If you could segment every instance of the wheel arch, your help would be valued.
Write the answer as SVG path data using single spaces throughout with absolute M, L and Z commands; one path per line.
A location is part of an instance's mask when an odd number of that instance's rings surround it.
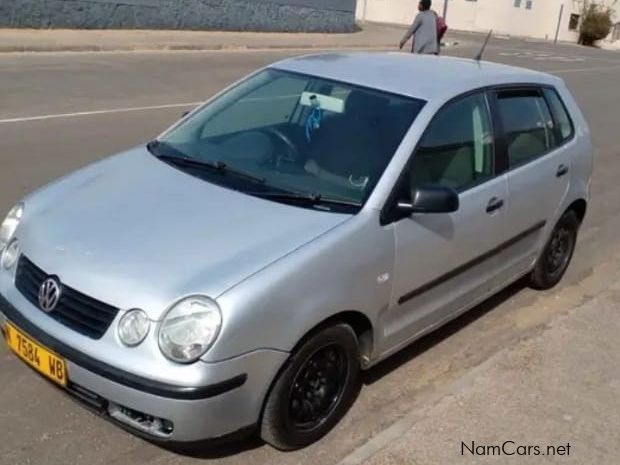
M 343 323 L 348 325 L 352 328 L 356 335 L 359 343 L 362 367 L 364 367 L 370 359 L 374 345 L 374 327 L 369 317 L 361 311 L 355 310 L 346 310 L 334 314 L 324 319 L 316 324 L 305 333 L 299 340 L 291 352 L 293 352 L 316 332 L 322 329 L 336 324 Z
M 565 211 L 574 211 L 579 219 L 580 225 L 584 221 L 587 210 L 587 202 L 583 197 L 572 202 Z
M 370 319 L 367 315 L 360 311 L 354 310 L 346 310 L 334 314 L 324 319 L 316 324 L 303 335 L 291 350 L 292 355 L 300 346 L 317 332 L 324 328 L 343 323 L 349 325 L 353 330 L 357 336 L 360 347 L 360 356 L 362 369 L 366 366 L 370 360 L 373 348 L 374 340 L 374 327 Z M 258 421 L 258 426 L 261 423 L 268 398 L 276 382 L 288 365 L 290 359 L 286 359 L 273 378 L 265 394 L 262 404 Z

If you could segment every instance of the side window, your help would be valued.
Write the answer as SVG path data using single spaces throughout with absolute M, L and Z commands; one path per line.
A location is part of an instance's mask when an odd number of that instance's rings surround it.
M 556 130 L 561 142 L 563 142 L 571 138 L 573 134 L 573 125 L 565 106 L 561 100 L 557 92 L 553 89 L 545 88 L 544 93 L 552 113 L 557 126 Z
M 410 180 L 412 187 L 428 184 L 438 184 L 460 190 L 476 185 L 493 176 L 494 140 L 486 96 L 482 93 L 465 97 L 449 104 L 437 114 L 424 135 L 411 165 Z
M 502 91 L 498 95 L 498 107 L 506 136 L 509 161 L 509 167 L 515 167 L 536 158 L 550 150 L 556 145 L 553 121 L 545 100 L 538 90 L 533 90 Z

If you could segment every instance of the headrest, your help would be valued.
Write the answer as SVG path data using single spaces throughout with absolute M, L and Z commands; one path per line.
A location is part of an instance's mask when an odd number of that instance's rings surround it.
M 366 119 L 377 119 L 384 115 L 384 112 L 389 103 L 387 98 L 378 96 L 364 91 L 356 90 L 351 92 L 346 101 L 346 112 L 350 115 Z

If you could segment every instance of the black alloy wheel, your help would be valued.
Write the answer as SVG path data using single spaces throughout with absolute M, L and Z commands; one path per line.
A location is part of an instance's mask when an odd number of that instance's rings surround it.
M 559 283 L 564 275 L 571 261 L 576 245 L 580 222 L 575 212 L 571 210 L 564 213 L 554 228 L 549 239 L 530 276 L 529 280 L 531 287 L 541 290 L 551 289 Z
M 260 424 L 260 433 L 263 440 L 281 450 L 292 450 L 304 447 L 315 442 L 331 430 L 345 414 L 356 398 L 360 385 L 360 356 L 357 337 L 350 325 L 339 323 L 334 325 L 318 329 L 305 338 L 282 368 L 267 397 Z
M 548 247 L 544 256 L 544 260 L 546 271 L 550 276 L 554 276 L 565 269 L 568 261 L 569 261 L 571 252 L 574 246 L 574 236 L 571 232 L 564 224 L 554 230 Z
M 288 422 L 295 428 L 301 431 L 312 431 L 318 427 L 327 420 L 341 398 L 344 391 L 349 365 L 345 350 L 337 344 L 331 344 L 314 353 L 302 366 L 293 381 L 289 395 L 289 417 Z

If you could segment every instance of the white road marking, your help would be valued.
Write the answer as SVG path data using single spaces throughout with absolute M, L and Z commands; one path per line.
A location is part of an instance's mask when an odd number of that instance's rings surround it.
M 84 116 L 90 116 L 108 114 L 164 109 L 190 107 L 200 105 L 205 102 L 188 102 L 186 103 L 179 103 L 156 105 L 136 107 L 97 110 L 69 113 L 53 114 L 33 116 L 20 117 L 0 119 L 0 124 L 17 123 L 53 119 L 68 118 Z M 620 64 L 615 66 L 607 66 L 583 68 L 570 68 L 555 70 L 542 70 L 551 74 L 559 74 L 583 72 L 614 70 L 620 68 Z
M 571 68 L 556 70 L 549 70 L 543 71 L 551 74 L 562 74 L 576 72 L 583 72 L 602 71 L 620 69 L 620 64 L 615 66 L 600 67 L 578 68 Z
M 499 56 L 512 57 L 517 58 L 538 60 L 539 61 L 550 61 L 573 62 L 584 62 L 586 58 L 580 57 L 573 57 L 557 55 L 553 55 L 548 53 L 542 52 L 527 51 L 517 52 L 516 51 L 512 52 L 507 51 L 498 53 Z
M 489 49 L 494 48 L 495 50 L 499 50 L 498 55 L 526 58 L 535 55 L 544 54 L 549 52 L 541 50 L 522 48 L 515 48 L 500 46 L 489 46 Z M 589 55 L 585 56 L 579 55 L 575 55 L 567 53 L 561 56 L 571 61 L 592 61 L 590 60 L 612 63 L 619 63 L 619 60 L 610 58 L 606 58 L 598 56 Z M 574 51 L 578 52 L 581 50 L 576 50 Z
M 25 122 L 43 120 L 75 117 L 128 112 L 152 110 L 187 107 L 200 105 L 204 102 L 189 102 L 187 103 L 179 103 L 125 108 L 109 109 L 79 112 L 58 114 L 53 114 L 34 116 L 12 118 L 0 119 L 0 124 Z

